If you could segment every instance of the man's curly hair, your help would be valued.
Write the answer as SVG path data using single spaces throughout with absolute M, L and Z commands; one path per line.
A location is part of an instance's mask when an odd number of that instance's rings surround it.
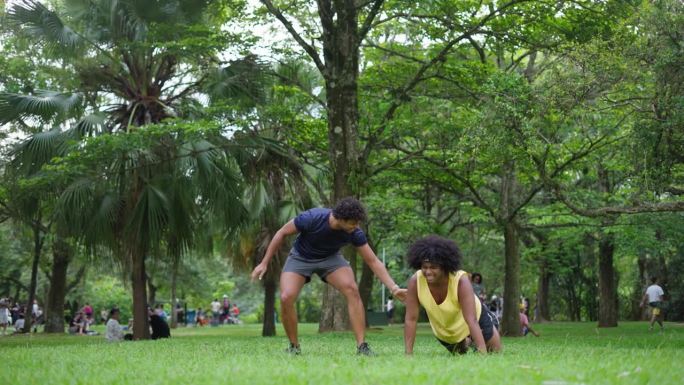
M 422 263 L 427 262 L 439 265 L 442 269 L 448 273 L 455 272 L 460 269 L 461 263 L 462 255 L 456 243 L 448 239 L 435 235 L 430 235 L 414 242 L 409 248 L 407 259 L 409 266 L 416 270 L 421 269 Z
M 363 206 L 360 201 L 351 197 L 347 197 L 340 200 L 333 209 L 332 213 L 335 218 L 339 220 L 350 220 L 355 221 L 362 222 L 366 220 L 366 212 Z

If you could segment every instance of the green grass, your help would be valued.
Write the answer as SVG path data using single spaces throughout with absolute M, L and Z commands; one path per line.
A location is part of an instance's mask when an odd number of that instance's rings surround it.
M 300 325 L 302 355 L 294 357 L 285 354 L 286 340 L 281 328 L 275 338 L 260 338 L 260 325 L 225 326 L 217 328 L 184 328 L 173 330 L 172 340 L 107 344 L 101 336 L 49 336 L 41 335 L 0 337 L 0 384 L 281 384 L 380 384 L 387 385 L 410 384 L 516 384 L 568 385 L 573 384 L 684 384 L 684 326 L 667 323 L 665 333 L 648 332 L 646 323 L 621 323 L 619 328 L 597 329 L 594 324 L 555 323 L 537 326 L 543 337 L 504 338 L 504 353 L 485 356 L 450 356 L 433 337 L 427 324 L 420 326 L 413 357 L 403 356 L 402 325 L 368 331 L 367 338 L 378 357 L 356 357 L 353 336 L 349 333 L 316 334 L 316 325 Z

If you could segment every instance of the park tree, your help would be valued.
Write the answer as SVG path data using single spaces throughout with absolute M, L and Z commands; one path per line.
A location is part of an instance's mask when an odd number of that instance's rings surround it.
M 262 0 L 267 12 L 280 23 L 321 74 L 325 84 L 325 115 L 327 119 L 327 160 L 331 178 L 330 202 L 345 196 L 361 196 L 366 194 L 371 177 L 394 164 L 373 164 L 372 155 L 396 136 L 391 125 L 401 107 L 412 99 L 414 90 L 426 80 L 436 76 L 449 54 L 462 45 L 472 46 L 477 52 L 484 52 L 476 40 L 493 32 L 502 35 L 518 33 L 547 14 L 573 10 L 575 2 L 559 2 L 551 4 L 513 0 L 501 3 L 466 2 L 462 3 L 440 2 L 388 2 L 381 0 L 366 2 L 351 1 L 319 1 L 315 3 L 306 1 L 290 4 Z M 389 86 L 373 104 L 380 108 L 372 114 L 376 119 L 361 120 L 359 105 L 359 66 L 377 66 L 381 63 L 364 63 L 361 56 L 362 46 L 386 52 L 388 48 L 376 43 L 391 26 L 399 29 L 391 36 L 403 35 L 421 56 L 404 55 L 412 65 L 405 66 L 398 82 Z M 330 288 L 323 299 L 325 304 L 319 330 L 345 329 L 347 323 L 343 302 Z M 351 258 L 352 268 L 356 270 L 355 258 Z M 373 282 L 362 277 L 360 282 Z M 420 41 L 428 41 L 427 48 Z
M 217 58 L 217 52 L 230 44 L 240 44 L 240 39 L 219 29 L 224 20 L 240 10 L 222 4 L 188 0 L 175 1 L 159 8 L 155 2 L 66 1 L 53 10 L 36 1 L 26 1 L 15 4 L 8 10 L 8 19 L 15 23 L 18 32 L 30 36 L 38 43 L 53 51 L 81 82 L 69 97 L 82 100 L 83 119 L 102 131 L 103 135 L 80 149 L 82 157 L 71 151 L 63 160 L 69 167 L 56 166 L 55 170 L 62 172 L 60 203 L 72 230 L 80 230 L 86 244 L 106 244 L 130 268 L 136 321 L 135 338 L 148 338 L 145 260 L 148 254 L 168 239 L 172 250 L 181 250 L 191 244 L 186 231 L 197 212 L 196 206 L 202 203 L 228 222 L 239 217 L 240 207 L 237 201 L 239 180 L 227 152 L 245 147 L 227 145 L 227 140 L 214 125 L 202 131 L 199 126 L 178 128 L 161 127 L 147 133 L 147 126 L 190 114 L 197 103 L 195 97 L 206 78 L 204 71 L 228 65 Z M 40 115 L 42 109 L 54 109 L 66 93 L 28 94 L 3 94 L 5 121 L 17 121 L 26 116 Z
M 580 160 L 610 142 L 612 123 L 619 122 L 619 113 L 605 113 L 597 126 L 589 130 L 574 121 L 582 118 L 583 108 L 593 103 L 594 94 L 564 94 L 562 78 L 555 75 L 569 63 L 564 61 L 574 46 L 583 44 L 595 37 L 609 36 L 619 14 L 608 17 L 614 4 L 593 5 L 585 13 L 569 3 L 555 5 L 560 8 L 547 7 L 542 3 L 535 3 L 520 14 L 500 16 L 490 27 L 479 30 L 476 39 L 458 47 L 437 69 L 430 73 L 431 77 L 414 90 L 411 105 L 392 121 L 394 132 L 403 135 L 394 140 L 393 147 L 401 153 L 413 156 L 417 161 L 404 163 L 405 167 L 429 181 L 440 191 L 458 197 L 451 201 L 457 205 L 472 205 L 491 220 L 504 236 L 505 269 L 503 330 L 505 334 L 515 335 L 519 334 L 517 305 L 520 294 L 520 238 L 525 226 L 525 211 L 528 206 L 540 200 L 548 178 L 560 177 Z M 386 49 L 394 60 L 405 63 L 419 63 L 425 60 L 410 50 Z M 608 79 L 598 78 L 582 84 L 593 90 L 606 90 L 611 83 Z M 538 16 L 554 14 L 553 23 L 536 23 Z M 569 76 L 576 80 L 579 74 L 570 67 Z M 423 124 L 417 129 L 411 129 L 417 119 Z M 582 32 L 568 26 L 583 24 Z
M 242 270 L 252 270 L 263 256 L 274 234 L 299 211 L 312 206 L 312 170 L 307 170 L 293 149 L 298 146 L 293 143 L 298 135 L 306 135 L 306 129 L 301 129 L 299 134 L 292 134 L 296 127 L 316 125 L 319 120 L 312 117 L 309 112 L 319 106 L 310 104 L 314 89 L 320 81 L 310 67 L 300 61 L 294 60 L 281 62 L 269 69 L 264 69 L 254 81 L 260 83 L 260 90 L 241 102 L 242 112 L 236 110 L 236 121 L 243 126 L 243 131 L 259 137 L 274 144 L 252 153 L 239 160 L 239 167 L 250 184 L 245 190 L 243 201 L 247 212 L 247 219 L 238 226 L 234 236 L 225 236 L 233 241 L 230 248 L 235 266 Z M 274 336 L 276 332 L 275 322 L 277 289 L 282 266 L 287 256 L 287 244 L 276 254 L 261 282 L 264 290 L 262 336 Z M 224 95 L 218 94 L 211 99 L 214 106 L 225 102 Z
M 585 183 L 579 183 L 570 175 L 549 184 L 556 197 L 576 214 L 599 219 L 604 227 L 611 226 L 619 220 L 619 215 L 655 212 L 683 211 L 684 203 L 680 197 L 681 174 L 678 170 L 681 164 L 681 136 L 673 128 L 681 118 L 680 100 L 682 87 L 680 46 L 677 42 L 675 31 L 681 31 L 682 3 L 674 1 L 659 1 L 635 6 L 631 17 L 625 20 L 622 33 L 604 42 L 587 46 L 575 60 L 595 75 L 612 73 L 617 82 L 611 90 L 602 97 L 603 108 L 619 109 L 630 113 L 629 123 L 624 125 L 619 146 L 613 146 L 595 157 L 591 166 L 585 169 Z M 599 326 L 616 326 L 618 315 L 618 296 L 614 261 L 615 243 L 614 233 L 607 231 L 602 233 L 599 243 L 599 285 L 600 289 Z

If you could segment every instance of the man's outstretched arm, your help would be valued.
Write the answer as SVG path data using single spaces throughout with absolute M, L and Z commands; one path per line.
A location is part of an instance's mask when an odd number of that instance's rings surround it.
M 263 259 L 255 268 L 251 274 L 252 282 L 258 277 L 260 281 L 265 274 L 268 268 L 268 265 L 273 256 L 281 247 L 286 237 L 299 232 L 294 224 L 294 220 L 290 220 L 275 233 L 268 246 Z
M 391 277 L 384 265 L 377 257 L 367 242 L 365 245 L 357 247 L 357 250 L 373 272 L 390 291 L 392 295 L 401 301 L 404 302 L 406 298 L 406 290 L 399 287 Z

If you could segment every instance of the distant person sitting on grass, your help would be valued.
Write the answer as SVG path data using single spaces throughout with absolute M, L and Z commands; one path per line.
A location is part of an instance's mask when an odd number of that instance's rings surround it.
M 664 329 L 662 309 L 663 305 L 663 299 L 664 291 L 658 284 L 658 277 L 652 277 L 651 280 L 652 284 L 647 288 L 640 306 L 644 307 L 647 302 L 651 311 L 651 317 L 649 330 L 653 330 L 654 323 L 657 321 L 660 326 L 661 331 Z
M 441 344 L 451 353 L 466 353 L 471 341 L 480 353 L 502 350 L 496 317 L 483 305 L 475 294 L 467 273 L 460 269 L 462 257 L 460 250 L 453 241 L 433 235 L 420 239 L 411 245 L 407 257 L 409 266 L 418 270 L 409 281 L 406 302 L 406 312 L 404 328 L 405 353 L 409 355 L 413 353 L 419 309 L 419 305 L 425 308 L 433 333 Z
M 365 312 L 354 277 L 354 273 L 340 251 L 343 246 L 352 244 L 377 277 L 387 286 L 394 297 L 402 300 L 405 296 L 405 289 L 401 289 L 391 278 L 384 265 L 369 246 L 365 233 L 359 228 L 359 224 L 366 219 L 366 211 L 360 202 L 353 198 L 346 198 L 339 201 L 334 209 L 316 208 L 305 211 L 279 229 L 272 239 L 260 264 L 256 266 L 251 275 L 252 280 L 263 277 L 274 254 L 280 250 L 286 236 L 299 233 L 284 265 L 280 279 L 282 322 L 290 343 L 286 351 L 292 354 L 301 354 L 298 336 L 295 303 L 304 284 L 310 282 L 312 274 L 317 274 L 323 281 L 332 286 L 345 296 L 352 328 L 356 337 L 357 355 L 374 355 L 365 340 Z
M 149 322 L 151 330 L 151 339 L 156 340 L 156 339 L 167 338 L 171 337 L 169 326 L 167 322 L 160 316 L 150 309 L 149 310 Z
M 14 326 L 15 330 L 15 333 L 22 333 L 25 326 L 25 322 L 24 315 L 19 313 L 18 318 L 15 322 Z
M 526 308 L 525 304 L 520 304 L 519 309 L 520 307 L 520 322 L 522 330 L 522 334 L 526 337 L 528 333 L 532 333 L 535 337 L 539 337 L 539 334 L 530 327 L 529 322 L 528 316 L 525 314 Z
M 87 333 L 89 325 L 83 312 L 82 311 L 78 311 L 75 317 L 71 320 L 69 328 L 69 333 L 74 334 L 84 335 Z
M 125 340 L 132 340 L 132 334 L 124 334 L 121 326 L 119 322 L 120 312 L 118 308 L 114 308 L 110 310 L 108 319 L 106 325 L 106 332 L 105 337 L 107 341 L 114 342 Z

